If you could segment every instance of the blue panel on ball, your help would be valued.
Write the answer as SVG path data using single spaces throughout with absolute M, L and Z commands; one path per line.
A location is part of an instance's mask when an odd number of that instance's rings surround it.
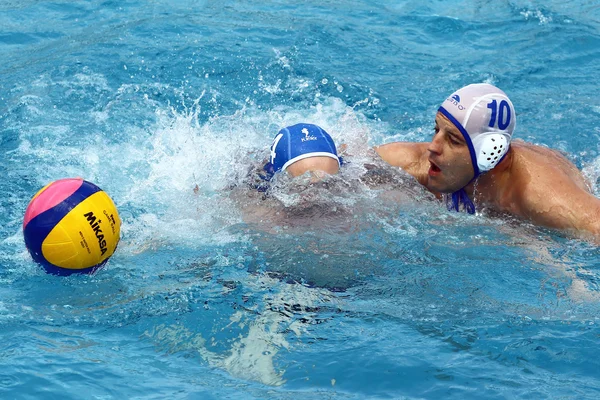
M 93 272 L 93 270 L 99 268 L 101 265 L 79 270 L 72 270 L 59 267 L 47 261 L 42 254 L 42 245 L 47 236 L 58 223 L 75 207 L 84 200 L 101 189 L 95 185 L 84 180 L 80 188 L 66 199 L 57 205 L 34 217 L 24 228 L 24 237 L 26 246 L 34 260 L 44 266 L 46 270 L 50 273 L 62 275 L 69 275 L 76 272 L 77 273 Z

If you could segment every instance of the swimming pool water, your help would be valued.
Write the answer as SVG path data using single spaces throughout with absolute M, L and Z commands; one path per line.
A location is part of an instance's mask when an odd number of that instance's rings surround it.
M 363 163 L 373 161 L 370 146 L 396 140 L 428 141 L 435 111 L 447 94 L 470 82 L 491 82 L 509 93 L 519 115 L 515 137 L 564 151 L 585 173 L 598 195 L 600 115 L 597 76 L 600 65 L 600 6 L 591 1 L 410 2 L 402 1 L 291 2 L 157 1 L 0 1 L 0 171 L 0 215 L 0 398 L 58 399 L 387 398 L 597 398 L 600 392 L 599 363 L 600 253 L 594 245 L 510 219 L 449 213 L 400 171 L 386 171 L 391 179 L 374 186 L 365 181 Z M 113 197 L 123 220 L 121 245 L 104 270 L 93 276 L 50 277 L 31 261 L 21 236 L 22 215 L 33 193 L 53 179 L 80 176 L 97 184 Z M 319 124 L 349 148 L 348 166 L 325 187 L 299 188 L 284 181 L 266 201 L 245 187 L 248 169 L 267 156 L 271 139 L 281 126 L 303 121 Z M 252 218 L 257 207 L 266 208 L 267 218 Z

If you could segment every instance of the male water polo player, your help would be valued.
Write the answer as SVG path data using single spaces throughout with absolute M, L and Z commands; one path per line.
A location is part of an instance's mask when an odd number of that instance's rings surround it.
M 460 89 L 448 97 L 439 108 L 435 120 L 435 133 L 430 143 L 395 142 L 376 147 L 376 151 L 383 160 L 406 171 L 430 191 L 439 197 L 445 196 L 450 208 L 472 213 L 481 208 L 508 213 L 531 221 L 542 226 L 591 234 L 600 238 L 600 200 L 592 195 L 581 172 L 570 162 L 556 151 L 521 141 L 511 141 L 516 124 L 516 114 L 512 103 L 503 91 L 490 84 L 472 84 Z
M 330 135 L 322 128 L 314 124 L 301 123 L 283 128 L 277 133 L 271 145 L 269 159 L 261 169 L 250 174 L 251 181 L 250 186 L 261 192 L 267 191 L 275 174 L 285 172 L 292 177 L 297 177 L 309 173 L 311 182 L 317 182 L 328 175 L 336 174 L 339 170 L 342 160 L 339 156 L 334 142 Z
M 310 172 L 319 178 L 326 174 L 331 175 L 337 173 L 341 164 L 333 139 L 325 130 L 316 125 L 303 123 L 299 123 L 280 130 L 272 143 L 269 162 L 263 167 L 269 176 L 284 170 L 294 177 Z
M 380 266 L 357 257 L 355 253 L 341 250 L 352 247 L 364 255 L 369 249 L 361 247 L 365 242 L 356 243 L 357 230 L 352 227 L 360 221 L 353 215 L 361 200 L 348 189 L 357 179 L 353 180 L 337 173 L 344 166 L 331 136 L 323 129 L 316 125 L 302 123 L 281 129 L 275 136 L 271 146 L 268 163 L 253 167 L 249 189 L 231 191 L 230 197 L 239 207 L 244 225 L 251 237 L 257 238 L 255 244 L 265 262 L 253 264 L 249 269 L 254 272 L 259 269 L 273 277 L 291 282 L 303 282 L 310 285 L 337 290 L 343 290 L 359 281 L 360 277 L 369 276 L 380 270 Z M 370 204 L 374 200 L 370 197 L 364 200 Z M 262 174 L 264 178 L 257 178 L 256 174 Z

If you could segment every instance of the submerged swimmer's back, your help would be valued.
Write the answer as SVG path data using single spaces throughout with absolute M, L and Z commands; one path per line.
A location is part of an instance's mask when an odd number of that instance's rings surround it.
M 318 142 L 311 138 L 314 128 L 303 130 L 307 124 L 302 124 L 300 129 L 285 129 L 293 134 L 291 138 L 277 135 L 271 147 L 270 162 L 255 170 L 271 172 L 265 191 L 257 189 L 253 177 L 248 186 L 239 186 L 231 192 L 231 196 L 241 209 L 245 225 L 243 229 L 253 238 L 253 242 L 266 259 L 265 265 L 255 265 L 253 269 L 263 271 L 289 281 L 302 282 L 335 290 L 346 289 L 381 271 L 380 263 L 386 252 L 384 243 L 367 240 L 382 232 L 381 224 L 386 224 L 398 214 L 398 200 L 390 201 L 385 190 L 375 191 L 369 186 L 377 183 L 395 185 L 408 175 L 382 164 L 365 166 L 340 161 L 334 142 L 329 136 L 325 147 L 303 153 L 293 143 L 304 143 L 301 139 L 313 142 Z M 334 161 L 338 171 L 315 177 L 314 170 L 307 168 L 300 176 L 289 171 L 296 163 L 317 158 Z M 414 189 L 405 200 L 413 204 Z M 306 162 L 303 167 L 314 165 Z M 320 129 L 319 134 L 327 133 Z M 288 163 L 295 158 L 296 162 Z

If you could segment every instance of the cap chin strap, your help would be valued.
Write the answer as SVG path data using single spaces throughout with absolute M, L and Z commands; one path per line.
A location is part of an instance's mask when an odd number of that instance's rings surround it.
M 452 211 L 453 210 L 459 212 L 461 211 L 461 207 L 470 214 L 475 214 L 476 209 L 474 204 L 467 194 L 464 188 L 463 188 L 449 195 L 445 195 L 446 203 L 448 210 Z

